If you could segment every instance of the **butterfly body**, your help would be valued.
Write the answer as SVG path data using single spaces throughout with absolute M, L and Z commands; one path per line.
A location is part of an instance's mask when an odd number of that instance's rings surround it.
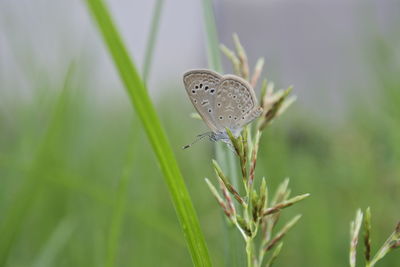
M 209 135 L 210 140 L 215 141 L 221 140 L 225 142 L 229 142 L 229 137 L 226 132 L 226 128 L 230 129 L 235 136 L 238 136 L 244 126 L 262 114 L 262 108 L 258 106 L 257 100 L 253 89 L 247 81 L 235 75 L 221 75 L 210 70 L 202 69 L 197 70 L 191 70 L 185 73 L 183 77 L 183 81 L 190 100 L 205 123 L 213 131 Z

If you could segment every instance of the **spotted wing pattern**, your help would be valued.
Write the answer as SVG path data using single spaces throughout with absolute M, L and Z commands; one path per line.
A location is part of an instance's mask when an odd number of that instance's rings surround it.
M 235 133 L 240 132 L 241 128 L 262 114 L 262 108 L 258 106 L 256 97 L 254 91 L 249 83 L 240 77 L 233 75 L 228 75 L 222 76 L 215 72 L 208 70 L 192 70 L 185 73 L 183 79 L 186 90 L 192 103 L 208 127 L 215 133 L 223 133 L 227 127 Z
M 217 132 L 219 130 L 218 123 L 215 119 L 215 106 L 214 108 L 215 97 L 217 93 L 217 85 L 221 82 L 222 76 L 215 72 L 208 70 L 192 70 L 185 73 L 183 77 L 183 81 L 188 95 L 193 105 L 196 109 L 199 114 L 207 125 L 213 132 Z
M 258 106 L 256 97 L 254 91 L 249 83 L 237 76 L 231 75 L 225 75 L 221 81 L 217 88 L 217 94 L 215 104 L 217 127 L 219 132 L 228 128 L 234 131 L 240 130 L 245 125 L 261 115 L 262 109 Z

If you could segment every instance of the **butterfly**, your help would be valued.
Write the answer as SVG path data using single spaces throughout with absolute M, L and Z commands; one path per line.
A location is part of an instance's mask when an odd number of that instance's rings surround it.
M 211 141 L 216 141 L 220 140 L 227 143 L 231 143 L 229 137 L 226 131 L 227 127 L 236 138 L 240 133 L 243 127 L 261 115 L 262 109 L 258 104 L 254 90 L 250 84 L 245 80 L 235 75 L 221 75 L 213 71 L 205 69 L 188 70 L 183 76 L 183 82 L 188 95 L 193 105 L 205 123 L 210 128 L 211 132 L 199 135 L 197 140 L 183 148 L 187 148 L 207 135 Z

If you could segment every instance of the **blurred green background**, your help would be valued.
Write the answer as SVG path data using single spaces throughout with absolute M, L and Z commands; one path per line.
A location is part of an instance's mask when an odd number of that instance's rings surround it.
M 191 261 L 165 185 L 150 146 L 117 77 L 96 29 L 91 23 L 83 2 L 21 1 L 1 1 L 0 7 L 0 266 L 104 266 L 111 251 L 116 251 L 116 266 L 191 266 Z M 297 77 L 308 69 L 308 58 L 294 65 L 296 69 L 287 68 L 272 54 L 279 51 L 278 43 L 269 48 L 255 46 L 250 33 L 229 23 L 229 14 L 234 17 L 234 5 L 229 1 L 216 1 L 216 18 L 222 41 L 229 42 L 231 31 L 238 31 L 252 59 L 258 56 L 267 56 L 266 76 L 283 88 L 292 82 L 300 102 L 292 107 L 268 129 L 262 140 L 257 170 L 258 178 L 265 176 L 273 190 L 286 177 L 291 177 L 292 194 L 311 193 L 310 198 L 287 211 L 284 217 L 288 218 L 298 213 L 304 214 L 301 221 L 288 235 L 276 266 L 346 266 L 348 261 L 349 225 L 357 208 L 371 207 L 373 249 L 377 249 L 392 231 L 400 216 L 400 108 L 399 21 L 390 17 L 380 24 L 374 14 L 388 10 L 399 10 L 400 5 L 393 3 L 367 6 L 355 20 L 359 34 L 357 45 L 341 42 L 338 54 L 358 50 L 363 60 L 357 63 L 367 71 L 357 72 L 352 82 L 338 82 L 333 92 L 321 89 L 320 85 L 339 78 L 342 70 L 351 76 L 353 70 L 340 60 L 333 68 L 329 60 L 309 67 L 320 70 L 315 75 L 299 81 L 301 89 L 296 90 L 296 82 L 285 70 Z M 243 266 L 240 261 L 233 263 L 231 257 L 233 243 L 221 212 L 204 181 L 204 177 L 214 178 L 211 166 L 213 143 L 203 142 L 183 151 L 181 146 L 191 141 L 195 135 L 204 131 L 205 125 L 189 116 L 193 110 L 184 92 L 179 70 L 174 70 L 175 77 L 159 77 L 160 69 L 152 74 L 149 87 L 181 168 L 198 214 L 215 266 Z M 174 5 L 180 7 L 178 14 L 191 14 L 180 1 L 165 6 L 165 20 L 161 20 L 160 30 L 152 65 L 165 67 L 176 64 L 183 68 L 205 67 L 205 41 L 199 37 L 193 50 L 202 49 L 190 62 L 177 46 L 172 50 L 167 38 L 183 38 L 185 32 L 162 25 L 168 22 L 168 15 Z M 146 4 L 146 23 L 129 16 L 118 18 L 124 8 L 140 11 L 140 3 L 109 1 L 116 19 L 131 46 L 133 56 L 141 62 L 146 43 L 135 30 L 141 28 L 147 35 L 153 4 Z M 399 266 L 400 254 L 396 251 L 383 260 L 378 266 Z M 286 2 L 281 4 L 294 15 L 299 6 Z M 260 11 L 259 18 L 251 27 L 263 30 Z M 339 97 L 336 103 L 329 105 L 326 95 Z M 122 214 L 120 236 L 115 218 Z M 171 53 L 176 61 L 167 61 L 165 54 Z M 201 15 L 197 13 L 197 25 L 201 29 Z M 112 239 L 117 239 L 117 247 L 110 247 Z M 329 5 L 318 4 L 319 8 L 330 9 Z M 343 3 L 338 10 L 351 8 Z M 279 3 L 264 8 L 280 8 Z M 78 12 L 69 19 L 68 12 Z M 316 8 L 311 0 L 305 4 Z M 133 32 L 125 30 L 132 24 Z M 307 39 L 300 39 L 299 43 L 307 43 Z M 134 45 L 139 40 L 143 48 Z M 318 40 L 308 40 L 314 45 Z M 273 62 L 268 63 L 269 53 Z

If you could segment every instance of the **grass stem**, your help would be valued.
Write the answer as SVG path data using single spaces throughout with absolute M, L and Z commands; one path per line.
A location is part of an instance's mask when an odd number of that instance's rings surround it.
M 178 166 L 177 162 L 155 109 L 148 94 L 147 89 L 143 81 L 140 77 L 136 67 L 131 59 L 119 33 L 115 26 L 108 9 L 102 0 L 86 0 L 87 5 L 93 16 L 94 21 L 96 22 L 106 45 L 108 49 L 131 101 L 140 119 L 164 175 L 165 181 L 168 186 L 169 191 L 191 255 L 194 266 L 210 266 L 211 262 L 206 244 L 203 235 L 201 231 L 199 222 L 181 173 Z

